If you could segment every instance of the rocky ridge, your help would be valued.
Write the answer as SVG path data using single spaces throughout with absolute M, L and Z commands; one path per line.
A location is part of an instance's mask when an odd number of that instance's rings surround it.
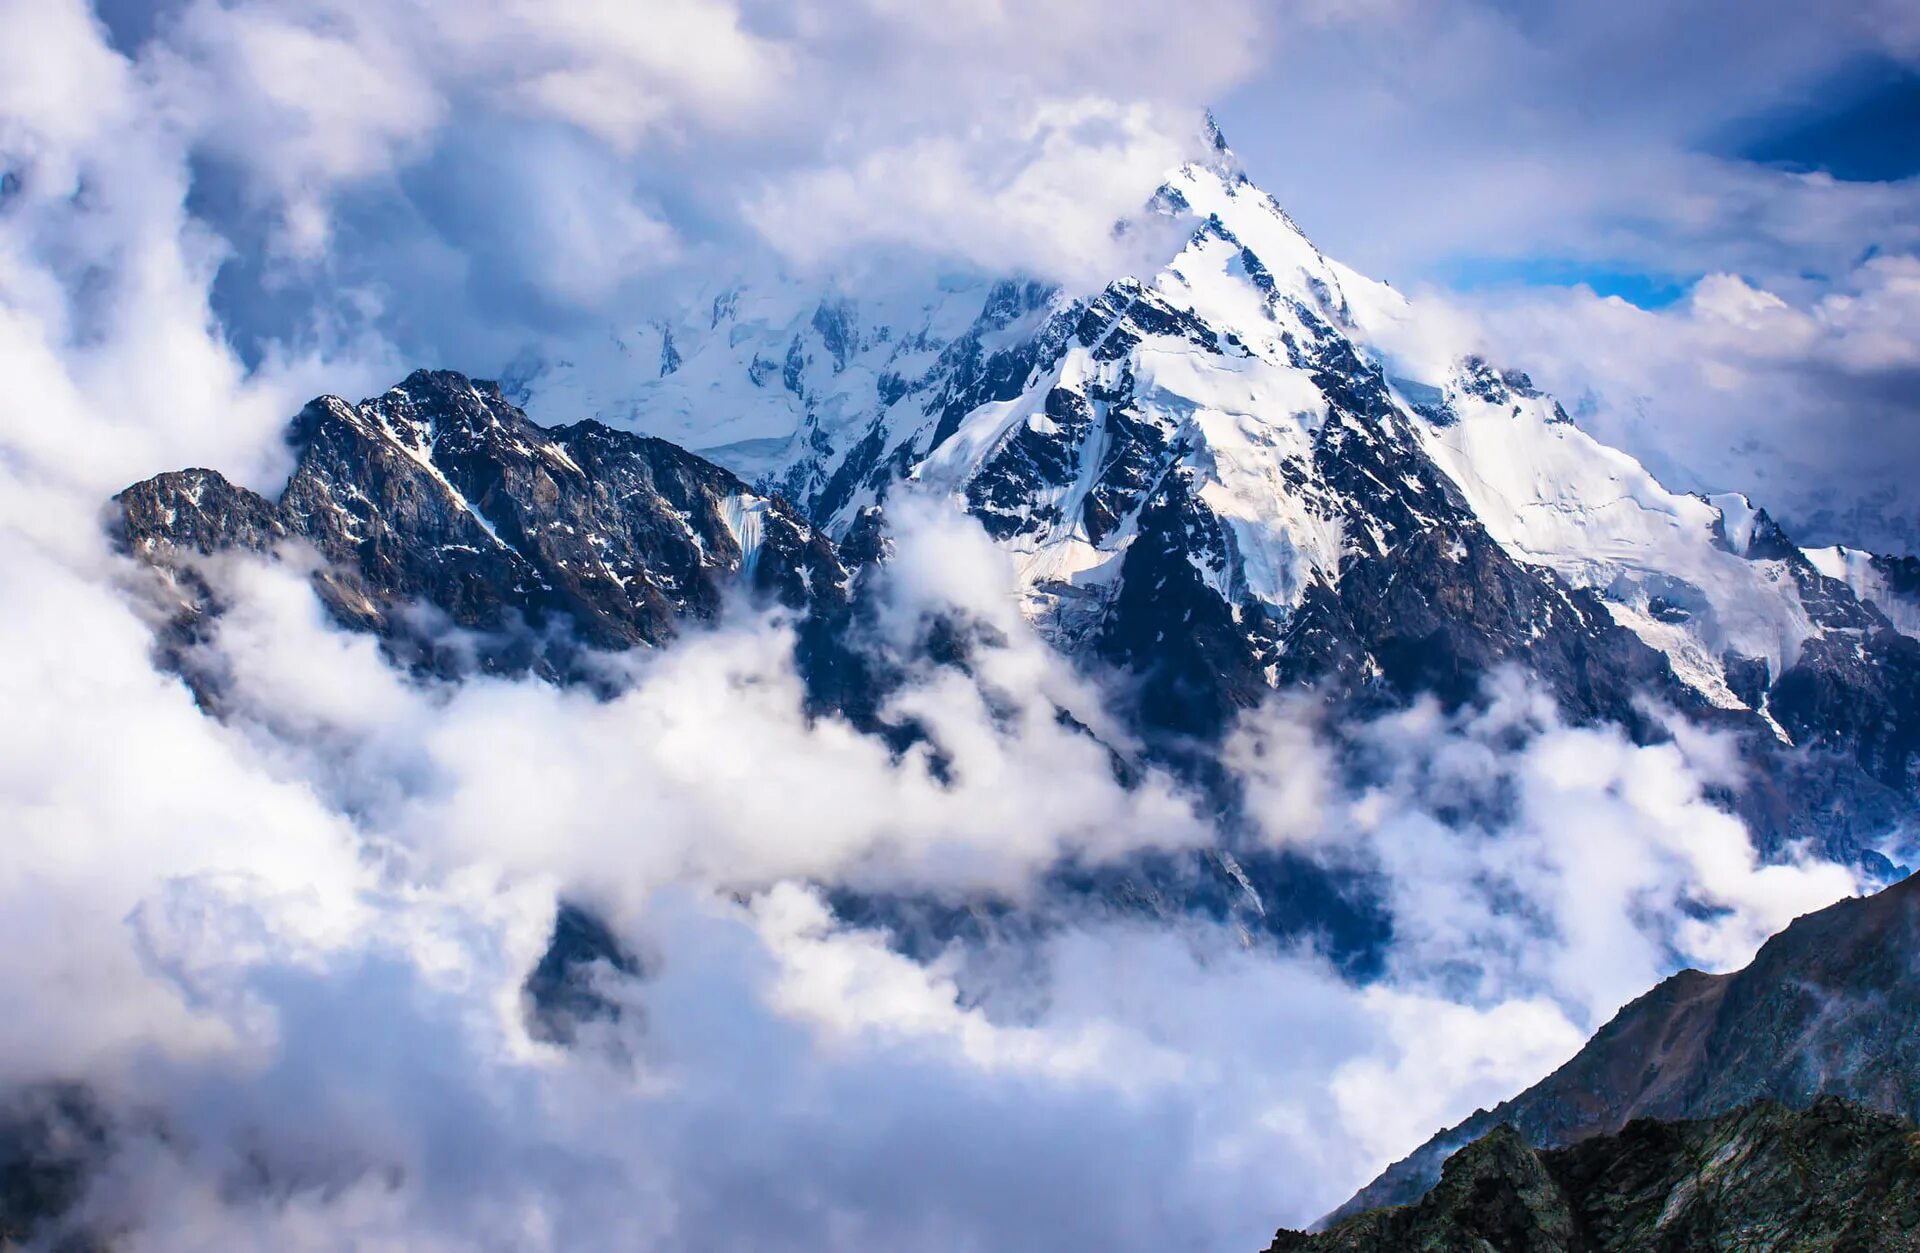
M 1565 1148 L 1536 1151 L 1508 1124 L 1497 1127 L 1451 1157 L 1434 1189 L 1415 1204 L 1360 1213 L 1319 1234 L 1280 1230 L 1267 1253 L 1413 1253 L 1484 1249 L 1504 1253 L 1791 1253 L 1814 1250 L 1886 1253 L 1920 1249 L 1920 1134 L 1911 1122 L 1827 1097 L 1802 1112 L 1763 1101 L 1709 1119 L 1673 1122 L 1644 1119 Z
M 1822 1097 L 1842 1097 L 1899 1118 L 1920 1119 L 1920 970 L 1920 876 L 1801 918 L 1765 944 L 1748 967 L 1725 975 L 1682 970 L 1624 1008 L 1570 1061 L 1530 1089 L 1441 1133 L 1369 1184 L 1334 1216 L 1413 1202 L 1439 1179 L 1450 1154 L 1501 1126 L 1510 1127 L 1529 1144 L 1548 1149 L 1615 1132 L 1636 1119 L 1694 1119 L 1712 1116 L 1759 1099 L 1802 1109 Z
M 407 664 L 437 672 L 534 670 L 555 678 L 580 678 L 586 652 L 663 645 L 688 621 L 715 620 L 730 593 L 755 596 L 829 622 L 848 604 L 851 577 L 831 542 L 781 501 L 757 494 L 731 473 L 666 442 L 617 431 L 590 420 L 552 429 L 533 424 L 491 384 L 443 371 L 419 371 L 382 395 L 355 405 L 330 395 L 311 402 L 288 428 L 298 461 L 280 496 L 271 501 L 203 468 L 167 473 L 134 485 L 115 498 L 114 525 L 126 547 L 161 575 L 174 608 L 173 644 L 191 641 L 219 606 L 204 563 L 228 550 L 312 556 L 313 586 L 342 623 L 378 633 Z

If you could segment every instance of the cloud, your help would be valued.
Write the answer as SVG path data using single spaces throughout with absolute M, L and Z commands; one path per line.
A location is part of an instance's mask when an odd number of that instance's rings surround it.
M 952 984 L 865 935 L 833 928 L 818 900 L 789 886 L 739 907 L 672 894 L 654 904 L 658 972 L 631 993 L 646 1010 L 632 1069 L 525 1048 L 490 1000 L 505 1000 L 515 956 L 475 925 L 426 933 L 420 915 L 475 907 L 456 893 L 408 901 L 309 970 L 236 958 L 248 992 L 269 1012 L 277 1043 L 255 1065 L 153 1064 L 140 1077 L 169 1098 L 165 1140 L 131 1134 L 91 1202 L 94 1220 L 125 1229 L 129 1248 L 268 1247 L 398 1243 L 413 1247 L 756 1247 L 1049 1248 L 1082 1236 L 1115 1247 L 1234 1246 L 1261 1239 L 1277 1218 L 1324 1205 L 1358 1165 L 1334 1115 L 1355 1105 L 1371 1071 L 1481 1070 L 1479 1090 L 1493 1092 L 1552 1059 L 1535 1036 L 1496 1031 L 1528 1022 L 1523 1009 L 1435 1048 L 1434 1026 L 1465 1027 L 1472 1011 L 1356 997 L 1321 965 L 1250 956 L 1216 933 L 1180 937 L 1124 928 L 1071 933 L 1048 961 L 1057 1010 L 1038 1023 L 1001 1024 L 954 1003 Z M 242 901 L 206 895 L 195 915 L 220 928 Z M 1549 1049 L 1572 1041 L 1558 1023 Z M 1329 1098 L 1330 1074 L 1347 1095 Z
M 748 891 L 785 878 L 1022 894 L 1032 874 L 1071 854 L 1096 864 L 1143 848 L 1186 848 L 1208 831 L 1167 776 L 1153 769 L 1129 788 L 1114 779 L 1107 745 L 1058 720 L 1059 708 L 1083 712 L 1085 725 L 1110 726 L 1095 689 L 1013 618 L 1010 598 L 991 603 L 1007 642 L 975 647 L 969 673 L 919 662 L 880 716 L 918 724 L 930 738 L 900 754 L 837 718 L 809 716 L 788 622 L 736 606 L 732 626 L 690 631 L 671 648 L 604 659 L 603 678 L 626 689 L 611 699 L 536 681 L 482 679 L 422 689 L 386 666 L 370 637 L 344 635 L 327 619 L 300 566 L 235 559 L 209 571 L 228 606 L 195 665 L 219 676 L 222 714 L 288 768 L 303 771 L 332 803 L 359 815 L 363 829 L 441 872 L 478 860 L 516 875 L 544 877 L 627 910 L 681 879 Z M 935 614 L 962 613 L 944 589 L 981 599 L 967 579 L 1000 554 L 972 524 L 937 523 L 907 510 L 899 539 L 902 567 L 940 571 L 932 580 L 895 580 L 888 610 L 906 632 Z
M 1394 936 L 1386 961 L 1395 984 L 1478 1003 L 1489 997 L 1543 997 L 1559 1003 L 1589 1030 L 1678 965 L 1725 971 L 1743 965 L 1760 943 L 1791 920 L 1859 888 L 1851 869 L 1815 860 L 1762 863 L 1742 822 L 1712 804 L 1708 791 L 1741 786 L 1738 756 L 1717 736 L 1692 730 L 1665 743 L 1635 744 L 1619 726 L 1568 726 L 1549 696 L 1508 672 L 1493 680 L 1478 705 L 1448 714 L 1430 699 L 1340 733 L 1347 746 L 1339 761 L 1322 746 L 1300 751 L 1299 713 L 1281 700 L 1247 717 L 1235 732 L 1231 753 L 1247 780 L 1249 806 L 1269 839 L 1368 871 L 1380 885 Z
M 1775 897 L 1761 893 L 1743 831 L 1697 799 L 1724 764 L 1560 727 L 1522 690 L 1453 723 L 1421 709 L 1364 730 L 1387 768 L 1369 791 L 1317 778 L 1322 811 L 1347 810 L 1315 837 L 1322 856 L 1372 862 L 1402 931 L 1388 983 L 1356 987 L 1311 951 L 1258 948 L 1219 924 L 1119 921 L 1092 907 L 1041 933 L 910 959 L 878 933 L 839 925 L 808 878 L 871 875 L 876 854 L 888 885 L 940 892 L 1031 873 L 1091 817 L 1110 837 L 1162 802 L 1115 791 L 1078 736 L 1054 741 L 1021 712 L 1021 692 L 1076 689 L 1028 636 L 983 653 L 974 693 L 934 684 L 915 703 L 958 763 L 950 790 L 830 722 L 805 724 L 778 623 L 738 623 L 634 663 L 628 692 L 600 702 L 527 682 L 420 688 L 388 669 L 369 640 L 330 627 L 295 568 L 237 562 L 224 576 L 233 605 L 212 642 L 228 667 L 228 721 L 216 723 L 146 663 L 146 635 L 124 598 L 75 572 L 11 559 L 4 674 L 21 721 L 0 800 L 19 839 L 0 909 L 21 932 L 0 978 L 22 1036 L 0 1054 L 15 1080 L 41 1077 L 50 1058 L 136 1112 L 82 1214 L 144 1249 L 401 1243 L 409 1247 L 1050 1247 L 1084 1237 L 1115 1247 L 1248 1247 L 1279 1221 L 1303 1222 L 1431 1129 L 1524 1084 L 1566 1055 L 1632 976 L 1683 957 L 1728 961 L 1835 871 L 1799 868 Z M 519 983 L 540 955 L 558 887 L 597 899 L 647 961 L 644 979 L 607 988 L 638 1011 L 593 1029 L 620 1047 L 556 1050 L 529 1040 L 519 1022 Z M 923 518 L 903 537 L 915 570 L 1003 615 L 979 534 Z M 1307 752 L 1246 756 L 1317 771 L 1334 761 L 1277 706 L 1249 725 Z M 1451 805 L 1518 786 L 1526 802 L 1497 824 L 1450 825 Z M 1570 908 L 1604 850 L 1620 867 L 1584 911 Z M 938 592 L 894 590 L 903 634 Z M 977 696 L 1023 675 L 1009 721 Z M 1681 895 L 1734 910 L 1691 931 Z M 77 646 L 90 661 L 68 684 L 46 682 Z M 1605 831 L 1544 822 L 1586 804 Z M 1525 929 L 1566 909 L 1566 935 Z
M 1172 169 L 1200 149 L 1198 113 L 1167 113 L 1147 105 L 1084 98 L 1046 101 L 1028 110 L 980 117 L 961 134 L 937 134 L 854 155 L 847 164 L 803 171 L 764 190 L 746 208 L 746 218 L 782 255 L 803 266 L 819 267 L 865 247 L 901 247 L 948 256 L 983 269 L 1043 274 L 1094 289 L 1118 275 L 1138 271 L 1169 251 L 1166 238 L 1140 240 L 1115 233 L 1112 225 L 1140 210 L 1159 172 Z
M 1846 91 L 1861 62 L 1913 62 L 1912 21 L 1881 0 L 1850 0 L 1810 24 L 1792 3 L 1713 3 L 1681 9 L 1641 0 L 1600 10 L 1451 0 L 1438 4 L 1384 4 L 1366 24 L 1294 22 L 1274 42 L 1275 63 L 1222 102 L 1222 112 L 1254 177 L 1281 199 L 1323 247 L 1378 277 L 1409 285 L 1454 256 L 1569 257 L 1690 275 L 1717 268 L 1752 274 L 1766 281 L 1846 264 L 1879 232 L 1908 233 L 1913 189 L 1800 176 L 1742 161 L 1727 138 L 1777 114 L 1791 119 Z
M 138 48 L 116 50 L 77 3 L 18 4 L 0 19 L 37 37 L 0 46 L 0 355 L 10 363 L 0 446 L 0 825 L 3 829 L 0 1080 L 83 1079 L 121 1120 L 117 1146 L 80 1213 L 137 1248 L 470 1247 L 1256 1247 L 1275 1223 L 1307 1220 L 1429 1131 L 1538 1077 L 1612 1005 L 1679 960 L 1732 964 L 1787 913 L 1851 886 L 1832 866 L 1758 866 L 1739 826 L 1700 799 L 1727 767 L 1707 746 L 1634 747 L 1606 729 L 1563 727 L 1520 690 L 1452 719 L 1424 707 L 1357 731 L 1375 777 L 1357 788 L 1328 733 L 1281 704 L 1254 715 L 1234 756 L 1274 844 L 1375 874 L 1397 925 L 1383 980 L 1359 987 L 1310 949 L 1251 944 L 1231 926 L 1119 918 L 1095 904 L 1047 901 L 1049 927 L 913 958 L 827 911 L 829 886 L 1040 899 L 1035 874 L 1063 854 L 1094 860 L 1219 838 L 1165 778 L 1120 787 L 1103 745 L 1054 719 L 1061 706 L 1124 752 L 1092 681 L 1069 671 L 1017 618 L 1002 557 L 973 526 L 905 501 L 881 644 L 914 640 L 932 613 L 965 615 L 982 641 L 970 670 L 914 669 L 894 708 L 921 721 L 951 760 L 943 781 L 923 748 L 896 755 L 838 721 L 803 716 L 787 623 L 743 614 L 663 651 L 608 662 L 622 689 L 606 700 L 518 681 L 418 684 L 323 617 L 296 564 L 226 563 L 232 606 L 204 648 L 228 681 L 220 720 L 153 664 L 135 576 L 97 527 L 105 496 L 158 468 L 204 463 L 266 488 L 285 470 L 280 425 L 307 395 L 390 382 L 406 344 L 494 342 L 473 327 L 528 296 L 583 318 L 715 242 L 695 229 L 713 203 L 832 208 L 845 238 L 917 246 L 943 232 L 976 264 L 1083 210 L 1104 229 L 1122 177 L 1074 203 L 1057 175 L 1091 152 L 1160 161 L 1160 121 L 1258 59 L 1253 9 L 1204 4 L 1169 31 L 1159 6 L 1057 4 L 1036 20 L 999 7 L 685 5 L 660 11 L 705 51 L 682 61 L 612 7 L 535 22 L 532 8 L 310 7 L 260 2 L 176 7 Z M 519 999 L 563 891 L 592 900 L 647 959 L 644 978 L 605 984 L 632 1012 L 574 1051 L 528 1038 Z M 1878 369 L 1886 353 L 1852 337 L 1900 296 L 1890 269 L 1846 307 L 1787 302 L 1803 352 L 1842 334 Z M 219 284 L 247 266 L 283 319 L 237 328 Z M 1007 222 L 926 190 L 934 179 L 1015 201 Z M 720 189 L 674 185 L 702 161 L 767 174 Z M 927 211 L 920 240 L 871 207 L 882 196 Z M 1376 7 L 1320 6 L 1311 20 L 1335 25 Z M 832 232 L 788 241 L 829 256 Z
M 1709 492 L 1744 490 L 1808 544 L 1845 543 L 1902 552 L 1920 545 L 1920 502 L 1912 494 L 1910 469 L 1920 457 L 1920 420 L 1911 403 L 1920 373 L 1920 259 L 1889 253 L 1869 258 L 1815 296 L 1780 294 L 1733 274 L 1708 274 L 1674 306 L 1650 311 L 1585 289 L 1522 292 L 1506 289 L 1463 300 L 1429 292 L 1428 303 L 1452 307 L 1485 351 L 1531 372 L 1537 381 L 1563 398 L 1581 424 L 1600 438 L 1638 455 L 1675 488 Z
M 73 936 L 92 978 L 53 984 L 40 958 L 0 971 L 36 1040 L 10 1055 L 16 1079 L 36 1078 L 48 1021 L 88 1047 L 54 1054 L 165 1134 L 130 1129 L 82 1215 L 149 1249 L 399 1242 L 412 1247 L 1046 1247 L 1085 1237 L 1116 1247 L 1245 1247 L 1278 1221 L 1305 1221 L 1435 1126 L 1510 1092 L 1567 1055 L 1599 1016 L 1678 960 L 1733 964 L 1785 915 L 1850 887 L 1837 867 L 1757 868 L 1742 829 L 1699 798 L 1729 767 L 1711 744 L 1639 749 L 1610 731 L 1561 727 L 1545 700 L 1515 686 L 1451 720 L 1424 706 L 1358 729 L 1373 784 L 1317 776 L 1277 837 L 1374 870 L 1395 919 L 1387 982 L 1356 987 L 1312 951 L 1253 947 L 1224 925 L 1123 920 L 1070 905 L 1055 928 L 915 959 L 833 918 L 812 878 L 931 891 L 1007 886 L 1069 848 L 1081 823 L 1153 840 L 1167 798 L 1115 790 L 1091 744 L 1023 711 L 1023 693 L 1091 695 L 1026 633 L 982 651 L 973 680 L 908 688 L 957 765 L 949 787 L 832 722 L 805 723 L 778 622 L 740 622 L 634 662 L 625 694 L 599 701 L 524 681 L 419 687 L 388 669 L 370 640 L 328 625 L 296 568 L 244 561 L 223 572 L 231 607 L 211 642 L 228 669 L 224 725 L 146 667 L 144 634 L 124 599 L 22 562 L 22 577 L 85 593 L 10 621 L 15 682 L 42 689 L 40 662 L 90 624 L 88 688 L 41 693 L 23 770 L 0 797 L 30 813 L 7 916 Z M 639 1011 L 594 1029 L 620 1046 L 557 1050 L 530 1041 L 519 1022 L 519 983 L 541 952 L 557 888 L 596 899 L 648 961 L 644 979 L 607 990 Z M 990 625 L 1017 631 L 992 547 L 971 525 L 908 506 L 899 569 L 923 575 L 890 592 L 901 639 L 930 613 L 979 607 Z M 1285 704 L 1250 718 L 1240 760 L 1321 775 L 1337 761 Z M 101 719 L 139 748 L 99 776 Z M 80 830 L 112 833 L 112 846 L 71 843 Z M 98 686 L 117 672 L 141 699 Z
M 884 246 L 908 247 L 954 264 L 1103 283 L 1130 253 L 1114 247 L 1108 228 L 1142 204 L 1168 166 L 1196 147 L 1203 102 L 1256 67 L 1269 18 L 1249 0 L 1206 0 L 1170 29 L 1157 5 L 1056 0 L 1037 6 L 904 6 L 872 0 L 773 5 L 717 0 L 573 5 L 563 14 L 519 0 L 447 8 L 404 0 L 341 5 L 330 0 L 187 0 L 140 22 L 121 16 L 130 61 L 117 68 L 193 164 L 196 211 L 233 249 L 217 297 L 246 348 L 312 339 L 316 316 L 370 327 L 414 355 L 491 374 L 529 339 L 562 332 L 602 334 L 608 320 L 642 319 L 669 307 L 695 275 L 772 266 L 834 267 Z

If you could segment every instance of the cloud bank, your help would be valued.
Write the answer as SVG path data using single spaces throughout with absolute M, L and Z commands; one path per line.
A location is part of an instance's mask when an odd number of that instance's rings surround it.
M 659 654 L 615 660 L 621 691 L 603 701 L 526 682 L 417 683 L 326 620 L 294 566 L 236 562 L 220 573 L 233 605 L 205 647 L 230 682 L 219 720 L 154 663 L 139 582 L 98 529 L 106 495 L 163 466 L 204 464 L 260 486 L 284 472 L 279 426 L 312 393 L 383 386 L 422 345 L 479 356 L 528 329 L 595 320 L 639 290 L 744 239 L 809 264 L 876 242 L 973 263 L 1035 264 L 1101 232 L 1131 187 L 1091 153 L 1154 176 L 1198 100 L 1251 71 L 1269 31 L 1256 6 L 1204 5 L 1172 28 L 1154 6 L 1054 4 L 1043 22 L 996 7 L 661 4 L 642 27 L 622 8 L 535 9 L 184 3 L 105 26 L 71 0 L 0 7 L 0 25 L 36 38 L 0 41 L 0 604 L 0 827 L 3 831 L 0 1080 L 85 1082 L 116 1127 L 72 1222 L 117 1234 L 128 1249 L 365 1247 L 450 1248 L 1246 1248 L 1323 1210 L 1429 1131 L 1538 1077 L 1621 1000 L 1676 964 L 1734 965 L 1777 923 L 1855 886 L 1831 865 L 1758 866 L 1740 828 L 1701 800 L 1729 769 L 1709 743 L 1650 747 L 1559 724 L 1520 689 L 1452 719 L 1421 708 L 1366 729 L 1364 785 L 1300 708 L 1276 704 L 1248 720 L 1236 759 L 1266 841 L 1372 877 L 1394 922 L 1382 975 L 1360 983 L 1311 947 L 1254 942 L 1229 923 L 1147 918 L 1048 900 L 1050 927 L 913 956 L 828 911 L 832 887 L 1042 900 L 1040 873 L 1061 855 L 1096 862 L 1232 839 L 1169 780 L 1115 781 L 1104 748 L 1051 716 L 1057 706 L 1102 732 L 1101 692 L 1032 639 L 1011 609 L 996 551 L 966 524 L 935 514 L 905 521 L 903 570 L 942 576 L 893 588 L 891 629 L 910 635 L 929 608 L 969 614 L 998 636 L 969 673 L 928 668 L 896 697 L 951 757 L 952 777 L 802 709 L 786 623 L 744 614 Z M 644 959 L 643 977 L 600 981 L 625 1012 L 568 1050 L 529 1037 L 521 996 L 563 896 L 590 902 Z M 1804 323 L 1766 308 L 1791 358 L 1834 336 L 1884 366 L 1838 305 Z M 1302 18 L 1334 30 L 1375 6 L 1321 5 Z M 1599 836 L 1642 855 L 1596 874 Z M 741 186 L 692 179 L 695 168 L 757 172 Z

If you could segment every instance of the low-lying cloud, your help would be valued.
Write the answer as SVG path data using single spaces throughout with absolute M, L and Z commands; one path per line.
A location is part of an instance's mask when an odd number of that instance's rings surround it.
M 1369 875 L 1394 922 L 1383 978 L 1358 984 L 1309 946 L 1275 947 L 1215 921 L 1117 914 L 1097 900 L 1032 896 L 1051 861 L 1216 840 L 1171 782 L 1114 783 L 1103 746 L 1036 713 L 1064 693 L 1098 726 L 1098 694 L 1025 630 L 993 583 L 994 548 L 965 519 L 911 516 L 898 568 L 939 574 L 892 591 L 899 630 L 931 610 L 997 614 L 972 670 L 916 676 L 902 699 L 953 761 L 948 782 L 830 718 L 806 720 L 785 624 L 750 614 L 625 661 L 627 688 L 609 700 L 525 680 L 414 681 L 325 618 L 298 565 L 239 558 L 220 574 L 229 608 L 205 647 L 221 654 L 223 721 L 200 713 L 181 684 L 152 672 L 136 601 L 46 561 L 9 561 L 8 692 L 20 709 L 4 798 L 18 837 L 1 903 L 17 934 L 0 987 L 19 1011 L 0 1060 L 13 1081 L 82 1080 L 125 1128 L 74 1221 L 121 1234 L 128 1247 L 757 1247 L 1046 1248 L 1088 1238 L 1112 1247 L 1255 1247 L 1274 1223 L 1306 1221 L 1429 1131 L 1542 1075 L 1618 1004 L 1676 965 L 1734 966 L 1784 918 L 1852 889 L 1851 873 L 1825 864 L 1760 867 L 1740 826 L 1701 799 L 1732 767 L 1711 740 L 1635 747 L 1610 728 L 1570 728 L 1517 680 L 1455 716 L 1422 705 L 1356 729 L 1336 752 L 1295 700 L 1249 714 L 1233 754 L 1268 838 Z M 601 991 L 629 1009 L 562 1050 L 528 1037 L 520 984 L 542 953 L 558 895 L 593 901 L 645 963 L 638 980 L 602 972 Z M 1053 924 L 908 957 L 878 931 L 837 921 L 823 891 L 844 883 L 945 896 L 1020 893 Z
M 855 96 L 828 152 L 809 146 L 763 190 L 770 233 L 824 205 L 888 224 L 873 197 L 898 193 L 910 209 L 941 167 L 1017 198 L 1011 223 L 951 211 L 927 224 L 985 252 L 1054 213 L 1060 189 L 992 153 L 1012 133 L 1046 147 L 1072 134 L 1159 160 L 1153 109 L 1211 89 L 1257 47 L 1159 31 L 1153 7 L 1060 5 L 1026 75 L 1047 88 L 1001 107 L 956 89 L 1028 27 L 996 9 L 944 15 L 878 6 L 883 57 L 830 6 L 662 9 L 708 60 L 665 59 L 620 16 L 549 19 L 503 5 L 468 22 L 416 25 L 411 5 L 313 10 L 263 1 L 172 7 L 131 58 L 75 3 L 18 5 L 0 21 L 39 36 L 0 45 L 0 344 L 9 383 L 0 434 L 0 808 L 9 854 L 0 870 L 0 1082 L 82 1081 L 117 1121 L 112 1150 L 72 1218 L 135 1248 L 860 1248 L 1257 1247 L 1275 1223 L 1308 1220 L 1432 1129 L 1541 1075 L 1621 1000 L 1676 964 L 1734 965 L 1782 918 L 1852 887 L 1833 866 L 1758 866 L 1739 826 L 1701 798 L 1727 771 L 1708 743 L 1635 747 L 1604 728 L 1566 728 L 1521 689 L 1454 717 L 1421 706 L 1358 732 L 1368 783 L 1297 705 L 1251 714 L 1235 758 L 1268 841 L 1372 878 L 1395 924 L 1380 978 L 1361 985 L 1310 946 L 1254 942 L 1228 922 L 1144 916 L 1044 896 L 1040 873 L 1062 856 L 1097 862 L 1234 838 L 1168 778 L 1116 781 L 1099 685 L 1065 667 L 1017 618 L 999 553 L 964 520 L 906 510 L 883 630 L 907 641 L 934 607 L 990 627 L 969 671 L 923 667 L 893 700 L 948 756 L 944 780 L 924 747 L 897 754 L 835 719 L 805 717 L 787 623 L 741 610 L 659 652 L 609 659 L 610 698 L 504 679 L 422 683 L 325 618 L 295 561 L 225 563 L 230 605 L 200 657 L 224 677 L 219 719 L 154 663 L 148 606 L 98 526 L 106 496 L 152 471 L 200 463 L 261 487 L 285 473 L 279 426 L 312 393 L 370 391 L 404 372 L 388 330 L 464 292 L 478 322 L 519 292 L 588 305 L 704 245 L 680 228 L 672 181 L 620 184 L 627 152 L 763 154 L 767 84 L 828 84 L 862 57 L 891 94 Z M 445 203 L 355 219 L 373 192 L 401 187 L 469 105 L 492 135 L 593 137 L 551 187 L 626 189 L 625 209 L 547 207 L 554 245 L 623 232 L 551 273 L 497 278 Z M 528 1036 L 521 993 L 564 896 L 594 905 L 645 960 L 643 978 L 601 980 L 625 1012 L 563 1050 Z M 1044 904 L 1049 926 L 912 956 L 827 909 L 831 889 L 849 887 Z M 213 299 L 224 260 L 310 292 L 244 365 Z M 381 248 L 347 257 L 338 241 L 392 224 L 391 244 L 448 284 L 378 282 Z M 258 234 L 215 234 L 201 215 L 220 166 Z M 919 139 L 942 109 L 997 119 L 969 142 Z M 1170 87 L 1141 114 L 1105 86 L 1164 70 Z M 487 343 L 482 330 L 434 327 L 419 342 Z

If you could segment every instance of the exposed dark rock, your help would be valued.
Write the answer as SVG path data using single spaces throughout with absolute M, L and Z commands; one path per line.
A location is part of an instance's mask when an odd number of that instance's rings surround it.
M 608 650 L 663 643 L 687 620 L 714 620 L 732 587 L 794 608 L 832 615 L 845 607 L 848 577 L 830 542 L 777 499 L 760 498 L 732 474 L 668 443 L 619 432 L 592 421 L 548 429 L 533 424 L 492 386 L 451 373 L 421 371 L 381 396 L 355 406 L 332 396 L 311 402 L 291 425 L 298 465 L 277 499 L 270 501 L 203 469 L 162 474 L 116 496 L 119 535 L 132 552 L 171 577 L 186 631 L 218 608 L 198 559 L 227 550 L 273 551 L 293 540 L 319 554 L 313 584 L 334 615 L 349 626 L 378 632 L 403 661 L 432 671 L 457 672 L 470 654 L 482 669 L 573 677 L 581 647 Z M 454 641 L 423 624 L 414 608 L 429 605 L 462 634 Z
M 1868 897 L 1851 899 L 1799 919 L 1763 946 L 1750 966 L 1725 976 L 1683 970 L 1620 1011 L 1573 1059 L 1529 1090 L 1438 1135 L 1356 1195 L 1337 1214 L 1413 1201 L 1432 1185 L 1449 1153 L 1504 1123 L 1537 1146 L 1555 1147 L 1619 1129 L 1632 1119 L 1708 1117 L 1763 1097 L 1801 1108 L 1823 1095 L 1841 1096 L 1911 1120 L 1920 1113 L 1920 934 L 1920 878 L 1909 878 Z
M 606 996 L 599 981 L 610 976 L 641 977 L 644 971 L 639 957 L 629 950 L 598 916 L 579 906 L 562 900 L 557 911 L 552 935 L 543 957 L 523 982 L 528 1030 L 534 1038 L 565 1045 L 574 1043 L 582 1026 L 592 1020 L 619 1021 L 623 1015 L 622 1005 Z
M 1768 696 L 1768 709 L 1799 745 L 1851 756 L 1875 779 L 1909 798 L 1920 792 L 1920 641 L 1883 625 L 1873 629 L 1830 634 L 1808 640 L 1795 664 L 1779 677 Z
M 1910 1121 L 1825 1097 L 1803 1111 L 1763 1101 L 1709 1119 L 1688 1121 L 1635 1120 L 1619 1131 L 1555 1150 L 1536 1151 L 1509 1125 L 1498 1126 L 1450 1158 L 1437 1185 L 1414 1205 L 1362 1212 L 1317 1235 L 1281 1230 L 1268 1253 L 1674 1253 L 1786 1253 L 1840 1251 L 1891 1253 L 1920 1249 L 1920 1135 Z

